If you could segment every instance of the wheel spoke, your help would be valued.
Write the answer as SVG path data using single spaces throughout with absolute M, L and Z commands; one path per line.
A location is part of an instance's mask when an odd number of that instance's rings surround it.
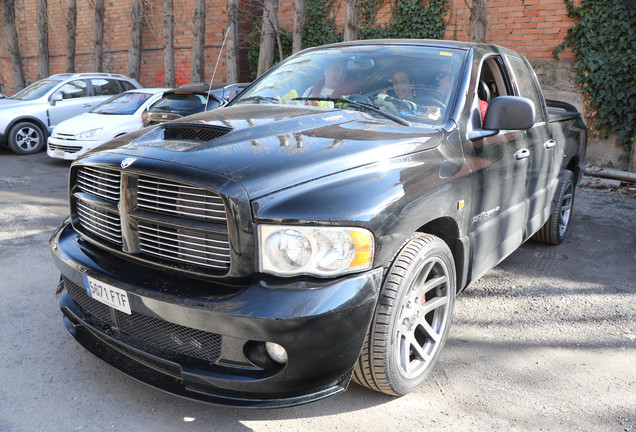
M 445 295 L 444 297 L 436 297 L 430 300 L 427 300 L 422 306 L 420 310 L 423 315 L 425 315 L 434 310 L 444 307 L 448 304 L 448 299 Z
M 425 351 L 423 347 L 418 342 L 414 336 L 413 332 L 409 337 L 410 341 L 410 344 L 413 351 L 421 362 L 426 362 L 430 358 L 430 354 Z

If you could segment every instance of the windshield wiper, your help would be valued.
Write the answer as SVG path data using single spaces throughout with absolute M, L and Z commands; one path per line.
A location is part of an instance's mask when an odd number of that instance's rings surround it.
M 253 100 L 258 101 L 268 101 L 275 102 L 280 105 L 280 101 L 279 99 L 274 97 L 260 96 L 256 95 L 258 96 L 253 96 L 245 98 L 242 98 L 236 101 L 237 103 L 241 103 L 241 102 Z
M 368 103 L 354 100 L 350 100 L 345 98 L 331 97 L 299 97 L 290 100 L 318 101 L 330 101 L 335 103 L 339 103 L 350 104 L 361 106 L 370 110 L 371 111 L 381 115 L 399 124 L 406 126 L 410 126 L 409 122 L 395 115 L 386 112 L 381 110 L 378 106 Z

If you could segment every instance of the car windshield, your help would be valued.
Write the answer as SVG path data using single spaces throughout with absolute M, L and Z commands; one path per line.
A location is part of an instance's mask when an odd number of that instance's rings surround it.
M 98 114 L 117 115 L 133 115 L 147 99 L 153 95 L 149 93 L 135 92 L 133 93 L 124 93 L 114 96 L 100 104 L 89 112 Z
M 41 80 L 34 83 L 20 91 L 11 97 L 11 99 L 22 100 L 34 100 L 39 98 L 43 96 L 49 92 L 52 88 L 58 85 L 61 81 L 57 80 L 53 80 L 45 79 L 46 80 Z
M 307 51 L 291 57 L 268 72 L 251 88 L 241 94 L 232 104 L 285 104 L 308 105 L 332 109 L 337 108 L 364 111 L 376 117 L 383 117 L 405 124 L 415 123 L 442 124 L 448 120 L 456 95 L 458 77 L 465 58 L 464 51 L 454 49 L 413 45 L 383 44 L 325 48 Z

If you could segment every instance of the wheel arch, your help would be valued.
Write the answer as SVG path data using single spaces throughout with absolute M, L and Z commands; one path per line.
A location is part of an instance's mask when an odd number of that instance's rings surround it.
M 577 156 L 573 156 L 569 161 L 565 167 L 565 169 L 571 171 L 574 175 L 575 185 L 578 184 L 582 174 L 579 163 L 579 157 Z
M 36 117 L 32 116 L 21 116 L 12 120 L 7 126 L 5 135 L 7 138 L 7 144 L 8 142 L 9 131 L 18 123 L 23 122 L 28 122 L 36 124 L 42 131 L 44 136 L 45 143 L 49 135 L 48 126 L 42 122 L 42 120 Z
M 416 232 L 434 235 L 443 240 L 447 245 L 451 251 L 455 262 L 457 287 L 456 288 L 457 292 L 461 291 L 465 284 L 466 270 L 465 265 L 467 260 L 465 255 L 466 251 L 466 247 L 460 239 L 460 230 L 456 221 L 450 217 L 440 217 L 429 222 L 419 228 Z

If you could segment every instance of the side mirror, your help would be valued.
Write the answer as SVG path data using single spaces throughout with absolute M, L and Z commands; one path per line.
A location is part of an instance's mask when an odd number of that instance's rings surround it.
M 490 130 L 523 130 L 531 128 L 534 124 L 535 118 L 535 109 L 534 104 L 530 99 L 516 96 L 500 96 L 491 100 L 487 109 L 484 121 L 483 129 Z
M 50 98 L 50 103 L 51 105 L 55 105 L 58 102 L 63 100 L 61 93 L 54 93 Z

